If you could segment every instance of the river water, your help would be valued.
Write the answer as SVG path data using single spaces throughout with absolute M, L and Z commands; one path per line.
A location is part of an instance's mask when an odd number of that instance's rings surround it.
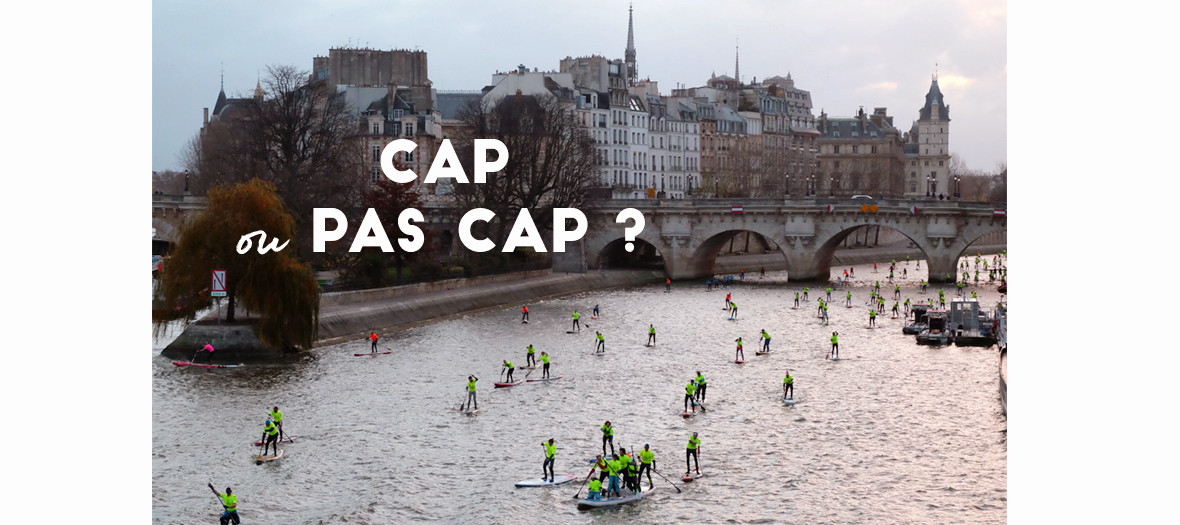
M 878 314 L 879 329 L 868 329 L 867 296 L 873 278 L 882 279 L 882 291 L 892 298 L 892 287 L 870 265 L 856 265 L 852 309 L 843 307 L 843 290 L 834 291 L 828 327 L 816 318 L 817 286 L 799 310 L 790 308 L 799 285 L 787 284 L 785 272 L 754 273 L 729 290 L 707 292 L 703 283 L 675 283 L 671 294 L 661 285 L 588 293 L 530 304 L 531 323 L 521 325 L 519 307 L 480 313 L 396 333 L 379 341 L 395 351 L 390 355 L 353 357 L 369 348 L 366 340 L 321 348 L 295 364 L 212 370 L 179 368 L 158 353 L 170 338 L 157 339 L 153 353 L 153 522 L 160 523 L 215 522 L 221 508 L 205 484 L 235 489 L 243 523 L 590 523 L 1005 523 L 1007 510 L 1006 425 L 997 390 L 997 348 L 924 347 L 901 333 L 902 320 Z M 601 452 L 600 426 L 608 419 L 614 424 L 616 447 L 652 447 L 658 469 L 683 492 L 656 475 L 656 489 L 637 504 L 591 511 L 577 511 L 574 497 L 595 453 Z M 504 358 L 522 367 L 529 343 L 551 356 L 553 380 L 493 390 Z M 276 404 L 284 413 L 285 431 L 300 437 L 279 461 L 256 466 L 252 461 L 268 410 Z M 578 481 L 557 487 L 514 489 L 514 482 L 541 476 L 542 442 L 552 437 L 558 446 L 556 472 L 578 476 Z M 707 413 L 682 419 L 684 385 L 700 370 L 708 380 Z M 685 444 L 693 431 L 700 433 L 702 479 L 684 485 Z M 938 298 L 936 286 L 924 295 L 917 285 L 926 272 L 911 265 L 902 286 L 902 299 Z M 459 413 L 468 374 L 478 375 L 478 415 Z M 794 408 L 781 403 L 781 379 L 788 368 L 795 379 Z M 993 283 L 974 288 L 989 310 L 1000 298 Z M 840 331 L 840 362 L 825 360 L 832 330 Z M 761 328 L 772 335 L 771 355 L 754 356 Z M 582 311 L 588 330 L 567 335 L 572 310 Z M 722 304 L 728 291 L 739 306 L 739 320 L 730 322 Z M 746 363 L 734 364 L 734 338 L 745 340 Z M 595 329 L 605 334 L 605 356 L 593 355 Z M 657 346 L 645 348 L 649 322 L 657 328 Z M 601 319 L 588 319 L 595 303 L 603 309 Z

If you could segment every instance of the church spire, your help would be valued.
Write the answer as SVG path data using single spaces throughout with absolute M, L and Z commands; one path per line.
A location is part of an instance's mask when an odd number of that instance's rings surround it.
M 735 38 L 735 74 L 734 76 L 740 86 L 741 81 L 739 65 L 740 57 L 740 48 L 737 44 L 737 40 Z
M 633 83 L 637 78 L 637 74 L 636 51 L 634 42 L 633 21 L 633 6 L 629 5 L 627 45 L 625 51 L 625 60 L 628 76 L 628 81 Z

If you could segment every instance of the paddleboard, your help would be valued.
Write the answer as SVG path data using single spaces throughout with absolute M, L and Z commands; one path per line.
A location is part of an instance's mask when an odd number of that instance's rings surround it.
M 529 324 L 529 321 L 525 320 L 520 322 L 523 324 Z
M 526 382 L 530 382 L 549 381 L 557 380 L 562 378 L 562 376 L 557 376 L 559 377 L 542 378 L 536 379 L 527 379 Z
M 837 357 L 828 357 L 828 360 L 834 361 L 839 360 L 841 359 Z
M 523 366 L 519 367 L 516 368 L 520 369 L 535 369 L 538 367 L 534 366 Z
M 599 500 L 579 499 L 577 505 L 579 510 L 588 510 L 596 508 L 614 506 L 638 501 L 642 499 L 642 492 L 625 495 L 621 497 L 611 498 L 603 498 Z
M 390 351 L 384 351 L 386 352 L 364 353 L 354 353 L 354 356 L 368 356 L 381 355 L 393 353 Z
M 727 319 L 731 321 L 736 321 L 736 319 L 737 318 L 731 317 Z
M 789 309 L 796 310 L 800 308 L 797 307 L 792 307 Z
M 595 320 L 599 317 L 595 316 L 593 316 L 589 319 L 594 320 Z
M 846 308 L 852 308 L 852 306 L 850 305 L 846 305 Z
M 515 487 L 519 488 L 528 487 L 544 487 L 560 485 L 566 483 L 568 483 L 576 479 L 572 476 L 564 474 L 560 475 L 555 475 L 553 482 L 548 481 L 537 478 L 516 482 Z
M 793 398 L 787 397 L 789 398 L 783 398 L 783 402 L 788 405 L 792 405 L 796 404 Z
M 494 387 L 496 388 L 516 386 L 521 384 L 524 383 L 524 380 L 520 380 L 522 381 L 518 381 L 511 383 L 502 383 L 500 382 L 494 383 Z
M 233 368 L 245 366 L 241 364 L 233 365 L 211 364 L 201 364 L 186 362 L 175 361 L 171 363 L 177 366 L 189 366 L 205 368 Z
M 746 361 L 742 360 L 735 360 L 734 363 L 737 364 L 742 364 Z
M 475 410 L 467 410 L 461 412 L 464 414 L 470 416 L 472 416 L 478 413 L 478 409 L 473 409 Z
M 686 412 L 682 414 L 682 417 L 687 419 L 688 418 L 695 416 L 697 414 L 694 412 Z
M 567 330 L 566 333 L 569 334 L 574 334 L 579 333 L 579 331 Z
M 771 353 L 768 351 L 756 351 L 756 355 L 765 355 Z
M 694 481 L 696 479 L 703 477 L 703 474 L 697 472 L 694 474 L 686 475 L 682 477 L 682 481 L 686 483 Z
M 652 347 L 656 345 L 652 344 L 646 344 L 643 346 L 648 347 Z
M 256 456 L 255 459 L 256 464 L 261 465 L 262 463 L 276 460 L 282 457 L 284 453 L 284 449 L 279 449 L 278 453 L 273 456 Z
M 288 444 L 293 442 L 299 436 L 293 436 L 285 435 L 283 439 L 279 440 L 278 443 L 283 444 Z M 255 441 L 254 446 L 260 447 L 264 445 L 264 441 Z

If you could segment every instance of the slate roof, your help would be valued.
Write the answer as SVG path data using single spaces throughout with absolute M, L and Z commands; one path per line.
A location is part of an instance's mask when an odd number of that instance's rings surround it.
M 856 138 L 873 138 L 872 133 L 876 133 L 878 137 L 883 137 L 887 133 L 896 131 L 890 127 L 882 128 L 869 119 L 847 118 L 828 118 L 826 124 L 820 123 L 823 129 L 820 129 L 821 136 L 825 138 L 837 138 L 836 133 L 839 133 L 838 138 L 853 138 L 853 133 L 857 133 Z
M 940 90 L 936 79 L 932 81 L 930 89 L 926 95 L 926 100 L 925 104 L 920 110 L 920 120 L 931 120 L 931 105 L 936 104 L 941 105 L 940 114 L 940 120 L 950 121 L 949 114 L 949 107 L 945 102 L 944 98 Z
M 436 102 L 442 119 L 447 120 L 459 120 L 462 113 L 471 103 L 479 104 L 482 97 L 481 93 L 438 93 Z

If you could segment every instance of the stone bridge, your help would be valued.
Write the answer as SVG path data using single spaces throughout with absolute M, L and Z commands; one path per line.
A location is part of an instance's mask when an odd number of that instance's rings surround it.
M 973 242 L 986 235 L 1006 231 L 1006 217 L 995 213 L 996 205 L 981 203 L 875 200 L 876 211 L 861 211 L 861 201 L 813 200 L 616 200 L 594 202 L 583 207 L 589 222 L 586 236 L 564 254 L 553 253 L 555 271 L 581 272 L 599 268 L 612 253 L 619 254 L 624 242 L 624 224 L 616 223 L 615 218 L 622 209 L 632 207 L 643 213 L 646 224 L 635 245 L 662 258 L 665 271 L 672 279 L 696 279 L 712 275 L 714 262 L 723 244 L 741 231 L 754 232 L 775 243 L 784 258 L 790 281 L 826 281 L 830 276 L 832 258 L 838 246 L 857 229 L 878 226 L 894 229 L 911 240 L 923 252 L 928 263 L 931 283 L 946 282 L 945 274 L 955 278 L 957 260 Z

